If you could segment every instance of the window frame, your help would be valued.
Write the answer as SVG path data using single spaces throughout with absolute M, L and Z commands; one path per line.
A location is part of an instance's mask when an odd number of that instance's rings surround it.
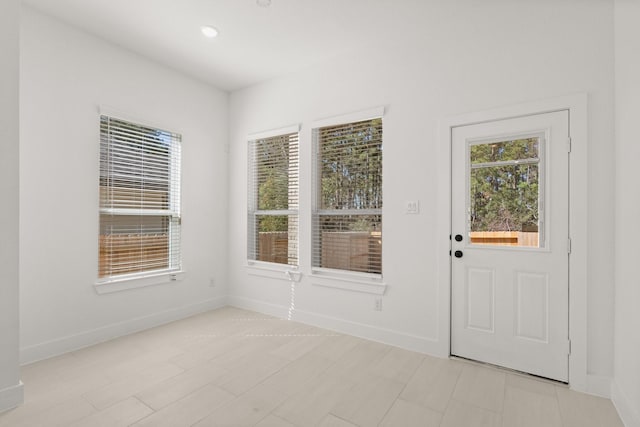
M 247 135 L 247 241 L 246 254 L 247 266 L 251 268 L 251 274 L 289 280 L 288 276 L 283 275 L 279 273 L 290 271 L 297 271 L 300 265 L 300 129 L 300 124 Z M 289 208 L 285 209 L 265 210 L 258 209 L 259 194 L 256 158 L 254 152 L 257 141 L 289 136 L 294 134 L 298 137 L 295 142 L 297 154 L 296 163 L 297 185 L 296 189 L 297 197 L 296 203 L 297 208 L 293 209 Z M 294 217 L 296 226 L 295 253 L 295 263 L 280 263 L 271 261 L 257 260 L 258 254 L 257 237 L 258 239 L 257 216 L 286 216 L 290 219 Z M 290 239 L 287 235 L 288 247 Z
M 318 240 L 318 226 L 319 216 L 323 214 L 339 215 L 341 210 L 332 210 L 320 209 L 321 203 L 321 174 L 318 141 L 316 136 L 319 129 L 332 126 L 346 125 L 376 119 L 384 120 L 384 106 L 315 121 L 311 126 L 313 143 L 312 194 L 311 220 L 312 222 L 310 243 L 311 249 L 311 272 L 314 285 L 344 289 L 361 292 L 383 295 L 387 287 L 383 281 L 384 268 L 382 259 L 384 250 L 381 246 L 381 273 L 364 272 L 344 269 L 329 268 L 316 265 L 319 258 L 317 252 L 322 250 L 321 244 Z M 381 233 L 383 228 L 384 203 L 380 209 L 345 210 L 345 215 L 379 215 L 381 219 Z
M 546 196 L 547 152 L 547 142 L 549 138 L 545 130 L 514 134 L 508 134 L 491 138 L 478 138 L 467 141 L 465 149 L 466 163 L 465 189 L 466 187 L 465 205 L 468 212 L 473 213 L 471 195 L 472 179 L 471 174 L 473 169 L 487 168 L 504 166 L 535 165 L 538 169 L 538 190 L 537 201 L 538 219 L 537 224 L 538 232 L 538 246 L 508 246 L 508 250 L 531 251 L 548 251 L 546 214 L 547 210 Z M 507 143 L 536 137 L 538 146 L 538 153 L 537 157 L 473 164 L 471 160 L 471 151 L 474 146 L 496 143 Z M 468 237 L 468 245 L 478 249 L 489 249 L 496 250 L 507 249 L 501 245 L 472 242 L 471 237 L 472 230 L 471 222 L 467 221 L 465 233 Z
M 167 268 L 151 268 L 141 271 L 129 273 L 106 275 L 100 278 L 100 264 L 97 270 L 97 278 L 94 284 L 96 291 L 100 294 L 182 280 L 184 276 L 182 261 L 182 218 L 181 195 L 182 188 L 181 169 L 182 133 L 173 131 L 167 131 L 165 127 L 155 125 L 145 121 L 133 118 L 108 108 L 101 107 L 98 114 L 100 147 L 101 156 L 106 145 L 112 144 L 114 140 L 105 140 L 103 128 L 103 120 L 112 120 L 153 130 L 171 136 L 166 156 L 167 174 L 167 206 L 154 209 L 147 207 L 134 208 L 110 207 L 104 206 L 110 199 L 102 194 L 100 182 L 98 184 L 99 197 L 98 212 L 98 231 L 99 241 L 102 235 L 103 215 L 111 215 L 115 217 L 131 215 L 167 218 L 167 224 L 163 227 L 167 234 Z M 112 179 L 112 174 L 103 175 L 106 162 L 100 157 L 98 175 L 99 181 L 103 179 Z M 100 243 L 98 243 L 98 257 L 100 257 Z

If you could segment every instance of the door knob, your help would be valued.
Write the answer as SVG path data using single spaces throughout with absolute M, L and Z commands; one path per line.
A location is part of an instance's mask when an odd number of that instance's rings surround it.
M 463 240 L 463 236 L 459 234 L 458 233 L 455 237 L 455 241 L 460 242 Z
M 463 252 L 459 250 L 457 250 L 454 252 L 454 256 L 457 258 L 461 258 L 463 256 Z

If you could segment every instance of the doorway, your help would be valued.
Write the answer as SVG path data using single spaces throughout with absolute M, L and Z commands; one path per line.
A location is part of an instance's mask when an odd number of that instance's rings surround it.
M 569 252 L 569 110 L 557 111 L 451 127 L 451 354 L 457 356 L 505 367 L 564 382 L 569 382 Z

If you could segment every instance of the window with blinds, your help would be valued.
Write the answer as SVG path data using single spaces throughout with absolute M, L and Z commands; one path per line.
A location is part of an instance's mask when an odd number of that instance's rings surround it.
M 299 178 L 298 130 L 273 136 L 249 140 L 248 153 L 249 186 L 248 191 L 248 260 L 257 261 L 298 266 L 298 226 Z
M 106 282 L 181 270 L 181 255 L 180 232 L 181 224 L 180 199 L 181 135 L 103 115 L 100 117 L 99 244 L 99 281 Z
M 315 156 L 315 206 L 313 214 L 312 260 L 314 267 L 366 273 L 382 274 L 382 159 L 383 147 L 381 118 L 366 120 L 332 126 L 314 128 L 313 133 Z

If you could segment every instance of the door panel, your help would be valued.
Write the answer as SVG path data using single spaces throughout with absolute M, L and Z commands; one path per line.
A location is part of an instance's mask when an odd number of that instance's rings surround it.
M 466 327 L 470 329 L 494 333 L 494 292 L 495 288 L 494 271 L 490 269 L 469 268 L 467 271 L 467 277 L 465 282 L 466 292 L 465 297 L 467 317 Z
M 516 299 L 515 303 L 516 311 L 515 315 L 516 323 L 516 337 L 537 340 L 543 343 L 548 343 L 549 306 L 548 301 L 548 274 L 544 273 L 534 273 L 516 272 Z
M 566 382 L 568 378 L 568 168 L 567 140 L 568 136 L 568 111 L 561 111 L 453 128 L 452 136 L 452 235 L 457 236 L 452 241 L 452 303 L 451 354 L 502 366 Z

